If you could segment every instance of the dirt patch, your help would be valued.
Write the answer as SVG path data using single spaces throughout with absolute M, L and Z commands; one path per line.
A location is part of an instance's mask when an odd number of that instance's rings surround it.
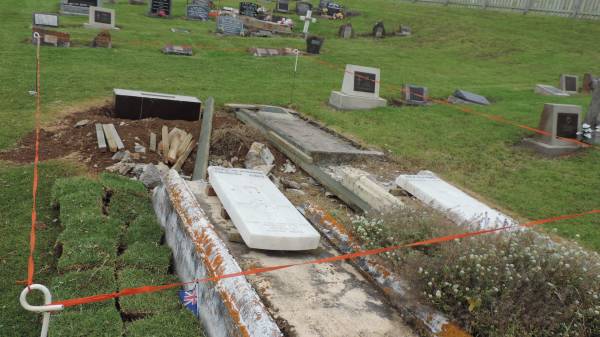
M 201 121 L 165 120 L 153 118 L 138 120 L 130 120 L 111 117 L 112 109 L 111 102 L 100 105 L 74 112 L 53 124 L 43 127 L 40 131 L 40 161 L 65 158 L 85 164 L 91 172 L 100 172 L 117 161 L 112 160 L 113 153 L 100 151 L 97 147 L 95 123 L 114 124 L 127 150 L 134 154 L 134 146 L 136 142 L 146 147 L 146 153 L 141 153 L 138 158 L 134 158 L 136 162 L 145 163 L 158 163 L 162 157 L 157 153 L 149 151 L 149 142 L 150 132 L 157 134 L 157 143 L 161 138 L 161 131 L 163 124 L 171 128 L 176 127 L 192 134 L 197 142 L 200 129 Z M 241 123 L 232 115 L 225 112 L 217 112 L 213 120 L 213 139 L 211 143 L 211 159 L 218 158 L 229 160 L 236 155 L 242 162 L 253 141 L 267 142 L 257 132 Z M 35 130 L 22 138 L 14 148 L 0 152 L 0 160 L 5 160 L 22 164 L 32 163 L 34 159 L 35 137 Z M 188 175 L 192 174 L 195 157 L 194 150 L 183 166 L 182 170 L 184 174 Z M 278 164 L 285 162 L 285 157 L 270 146 Z M 75 124 L 83 120 L 90 121 L 84 126 L 75 128 Z

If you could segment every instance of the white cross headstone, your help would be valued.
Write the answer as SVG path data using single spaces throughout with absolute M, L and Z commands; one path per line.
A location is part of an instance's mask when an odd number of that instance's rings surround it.
M 306 14 L 306 16 L 300 16 L 300 20 L 305 21 L 303 31 L 305 38 L 308 34 L 308 32 L 309 26 L 311 22 L 314 23 L 317 21 L 315 18 L 312 18 L 312 11 L 310 10 L 308 10 Z

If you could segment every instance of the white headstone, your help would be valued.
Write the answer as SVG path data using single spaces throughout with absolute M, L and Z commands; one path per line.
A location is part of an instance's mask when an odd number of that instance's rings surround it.
M 563 97 L 570 96 L 570 94 L 562 90 L 555 87 L 549 85 L 537 84 L 534 90 L 535 93 L 548 96 L 561 96 Z
M 59 26 L 58 19 L 58 15 L 54 14 L 38 13 L 34 13 L 33 16 L 33 25 L 38 26 L 42 26 L 57 27 Z
M 240 233 L 246 245 L 251 248 L 270 250 L 309 250 L 317 248 L 319 244 L 320 235 L 268 178 L 265 174 L 259 171 L 244 169 L 230 169 L 212 166 L 208 168 L 209 181 L 234 224 Z
M 89 11 L 89 22 L 84 26 L 91 28 L 111 29 L 115 29 L 115 11 L 112 9 L 102 8 L 98 7 L 90 6 Z
M 427 171 L 422 171 L 415 175 L 400 175 L 396 180 L 396 184 L 411 194 L 424 203 L 442 212 L 447 214 L 450 219 L 456 223 L 469 225 L 477 229 L 488 229 L 517 224 L 513 219 L 475 199 L 457 188 L 441 179 L 431 172 Z
M 380 81 L 380 69 L 376 68 L 359 66 L 355 65 L 347 64 L 345 70 L 341 92 L 345 94 L 358 96 L 371 97 L 379 97 Z

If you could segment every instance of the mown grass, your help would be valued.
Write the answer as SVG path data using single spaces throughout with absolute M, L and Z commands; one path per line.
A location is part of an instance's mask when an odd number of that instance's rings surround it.
M 345 63 L 379 67 L 382 72 L 382 96 L 398 97 L 402 83 L 426 84 L 434 97 L 444 98 L 457 88 L 474 91 L 489 97 L 495 104 L 477 110 L 498 115 L 525 125 L 537 126 L 542 105 L 547 102 L 577 104 L 587 108 L 589 97 L 581 96 L 559 98 L 536 96 L 532 90 L 536 83 L 556 84 L 560 73 L 582 74 L 588 71 L 599 73 L 600 50 L 594 47 L 600 28 L 597 22 L 555 17 L 417 4 L 387 0 L 360 1 L 346 0 L 344 5 L 363 14 L 350 20 L 358 32 L 368 32 L 376 20 L 383 20 L 390 31 L 400 23 L 411 25 L 415 34 L 409 38 L 340 40 L 335 36 L 341 22 L 322 20 L 311 26 L 311 31 L 326 38 L 321 56 L 301 57 L 292 101 L 298 109 L 342 131 L 353 134 L 364 141 L 389 150 L 409 170 L 430 169 L 459 185 L 480 194 L 489 201 L 520 217 L 533 219 L 597 209 L 600 192 L 596 170 L 600 157 L 598 150 L 584 151 L 573 157 L 554 159 L 543 158 L 516 146 L 528 132 L 442 105 L 418 108 L 383 108 L 372 111 L 337 112 L 325 105 L 330 91 L 340 88 Z M 194 95 L 203 98 L 214 96 L 219 104 L 232 101 L 288 105 L 291 97 L 293 58 L 254 58 L 243 50 L 249 47 L 305 47 L 302 39 L 280 37 L 268 39 L 258 38 L 219 37 L 213 34 L 216 24 L 182 20 L 185 0 L 173 1 L 174 18 L 156 19 L 145 16 L 146 6 L 132 6 L 123 1 L 116 5 L 105 5 L 117 9 L 117 23 L 122 30 L 112 32 L 115 49 L 86 48 L 97 31 L 83 28 L 84 17 L 61 17 L 61 29 L 71 33 L 76 46 L 68 49 L 42 48 L 44 120 L 50 121 L 68 106 L 99 97 L 109 97 L 112 88 L 119 87 Z M 9 146 L 32 127 L 31 114 L 34 104 L 27 92 L 34 85 L 33 47 L 23 41 L 29 37 L 30 14 L 34 11 L 56 11 L 57 1 L 9 0 L 0 5 L 4 15 L 0 39 L 4 48 L 0 65 L 2 80 L 0 106 L 0 149 Z M 577 240 L 593 250 L 600 250 L 599 218 L 591 217 L 550 225 L 562 236 Z M 159 50 L 166 43 L 192 43 L 196 54 L 192 57 L 163 56 Z M 191 34 L 171 33 L 170 27 L 188 28 Z M 218 5 L 236 5 L 237 1 L 227 0 Z M 317 58 L 335 66 L 318 64 Z

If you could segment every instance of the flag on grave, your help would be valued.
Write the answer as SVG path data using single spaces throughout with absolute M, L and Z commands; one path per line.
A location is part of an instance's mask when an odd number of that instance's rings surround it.
M 199 314 L 198 307 L 198 299 L 197 284 L 195 284 L 191 290 L 187 291 L 184 289 L 180 290 L 179 293 L 180 300 L 184 306 L 185 307 L 191 311 L 197 318 Z

